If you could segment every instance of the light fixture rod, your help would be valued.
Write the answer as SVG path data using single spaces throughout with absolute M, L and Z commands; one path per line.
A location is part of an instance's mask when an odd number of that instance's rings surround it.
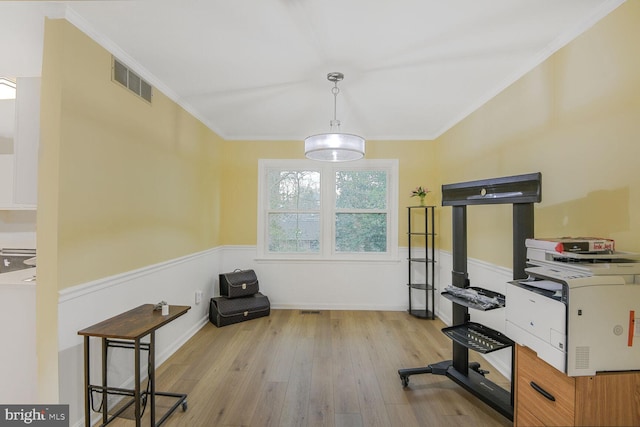
M 337 96 L 339 92 L 339 90 L 337 86 L 337 82 L 336 82 L 334 87 L 332 90 L 332 92 L 334 96 L 334 117 L 333 115 L 334 123 L 337 119 Z
M 327 74 L 327 80 L 334 83 L 334 86 L 331 91 L 334 96 L 334 112 L 333 119 L 330 123 L 331 130 L 337 127 L 338 132 L 340 129 L 340 122 L 337 118 L 337 96 L 340 91 L 338 87 L 338 82 L 344 80 L 344 74 L 339 72 L 332 72 Z

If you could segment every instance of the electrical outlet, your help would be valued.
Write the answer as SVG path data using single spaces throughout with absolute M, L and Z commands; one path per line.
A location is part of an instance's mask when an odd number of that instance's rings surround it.
M 203 291 L 201 290 L 197 290 L 195 293 L 195 304 L 197 304 L 201 303 L 203 295 Z

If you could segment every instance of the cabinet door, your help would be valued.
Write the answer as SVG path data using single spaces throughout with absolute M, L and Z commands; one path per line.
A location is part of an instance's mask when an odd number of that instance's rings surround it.
M 0 154 L 0 208 L 7 208 L 13 206 L 13 174 L 14 154 Z
M 575 379 L 564 374 L 537 357 L 536 353 L 525 347 L 517 345 L 516 354 L 516 378 L 517 384 L 516 403 L 518 416 L 530 414 L 541 423 L 548 426 L 569 426 L 574 424 L 575 394 Z M 520 420 L 516 420 L 517 424 L 527 425 Z
M 14 141 L 15 145 L 14 174 L 14 191 L 13 200 L 15 204 L 32 205 L 37 205 L 37 199 L 38 154 L 40 134 L 40 77 L 35 77 L 17 78 L 17 92 L 15 110 L 16 121 Z
M 576 377 L 576 425 L 581 426 L 640 426 L 640 372 L 631 372 L 599 373 L 595 376 L 585 377 Z
M 19 204 L 14 202 L 14 154 L 0 154 L 0 210 L 32 210 L 36 207 L 33 205 Z

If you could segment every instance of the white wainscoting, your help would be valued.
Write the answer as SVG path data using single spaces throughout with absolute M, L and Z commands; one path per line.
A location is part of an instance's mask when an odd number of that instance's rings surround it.
M 158 366 L 179 348 L 208 321 L 209 300 L 214 294 L 223 253 L 222 247 L 210 250 L 118 275 L 105 278 L 62 290 L 59 294 L 58 316 L 59 364 L 59 387 L 60 403 L 70 404 L 70 425 L 84 425 L 84 385 L 83 338 L 76 333 L 80 330 L 145 303 L 155 303 L 163 300 L 174 305 L 188 305 L 192 307 L 186 314 L 156 331 L 156 362 Z M 119 387 L 131 385 L 133 376 L 133 357 L 131 351 L 122 349 L 109 349 L 109 385 Z M 92 383 L 100 384 L 100 339 L 91 339 L 91 361 Z M 202 303 L 195 305 L 195 293 L 198 289 L 203 291 Z M 96 393 L 97 403 L 100 397 Z M 141 371 L 146 374 L 146 367 Z
M 66 289 L 59 294 L 59 358 L 60 402 L 70 404 L 70 425 L 82 425 L 84 416 L 83 377 L 83 341 L 76 331 L 145 303 L 153 303 L 164 300 L 171 304 L 193 306 L 186 315 L 160 329 L 156 335 L 157 367 L 161 364 L 203 326 L 208 322 L 209 298 L 218 295 L 218 274 L 236 269 L 254 269 L 259 279 L 260 291 L 269 297 L 273 309 L 371 310 L 402 311 L 407 310 L 407 248 L 399 248 L 398 260 L 368 262 L 364 261 L 316 262 L 291 260 L 287 261 L 257 260 L 256 246 L 225 246 Z M 504 294 L 507 281 L 511 280 L 511 270 L 471 259 L 468 263 L 469 277 L 473 286 L 481 286 Z M 442 289 L 450 283 L 452 264 L 451 253 L 436 250 L 436 288 L 435 313 L 447 325 L 451 325 L 451 302 L 439 295 Z M 132 383 L 133 367 L 131 352 L 115 349 L 109 356 L 110 385 L 123 386 Z M 504 309 L 488 312 L 470 312 L 472 320 L 504 332 Z M 506 349 L 485 356 L 504 375 L 509 377 L 511 369 L 511 353 Z M 99 382 L 100 366 L 100 340 L 92 339 L 92 382 Z M 425 307 L 424 297 L 418 292 L 414 301 L 419 309 Z M 196 290 L 203 291 L 202 303 L 195 305 Z
M 223 266 L 226 271 L 232 271 L 237 268 L 242 269 L 254 269 L 258 277 L 261 292 L 268 296 L 273 308 L 291 309 L 374 310 L 399 311 L 407 309 L 407 291 L 406 250 L 400 250 L 399 259 L 384 261 L 315 261 L 293 260 L 256 260 L 256 246 L 234 246 L 225 248 Z

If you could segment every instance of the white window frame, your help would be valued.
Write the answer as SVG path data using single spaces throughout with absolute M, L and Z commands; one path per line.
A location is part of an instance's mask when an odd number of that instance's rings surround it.
M 362 160 L 341 163 L 321 162 L 309 160 L 292 160 L 260 159 L 258 163 L 258 178 L 257 253 L 258 259 L 315 260 L 321 261 L 352 260 L 370 261 L 375 260 L 396 260 L 398 255 L 398 159 L 388 159 Z M 268 212 L 267 175 L 270 169 L 309 170 L 319 171 L 321 175 L 320 233 L 321 249 L 318 253 L 276 253 L 268 251 L 268 228 L 267 216 Z M 335 251 L 335 183 L 333 178 L 327 183 L 327 177 L 332 177 L 340 170 L 356 171 L 361 170 L 383 170 L 387 172 L 387 232 L 387 251 L 376 253 L 372 252 L 360 253 L 343 253 Z

